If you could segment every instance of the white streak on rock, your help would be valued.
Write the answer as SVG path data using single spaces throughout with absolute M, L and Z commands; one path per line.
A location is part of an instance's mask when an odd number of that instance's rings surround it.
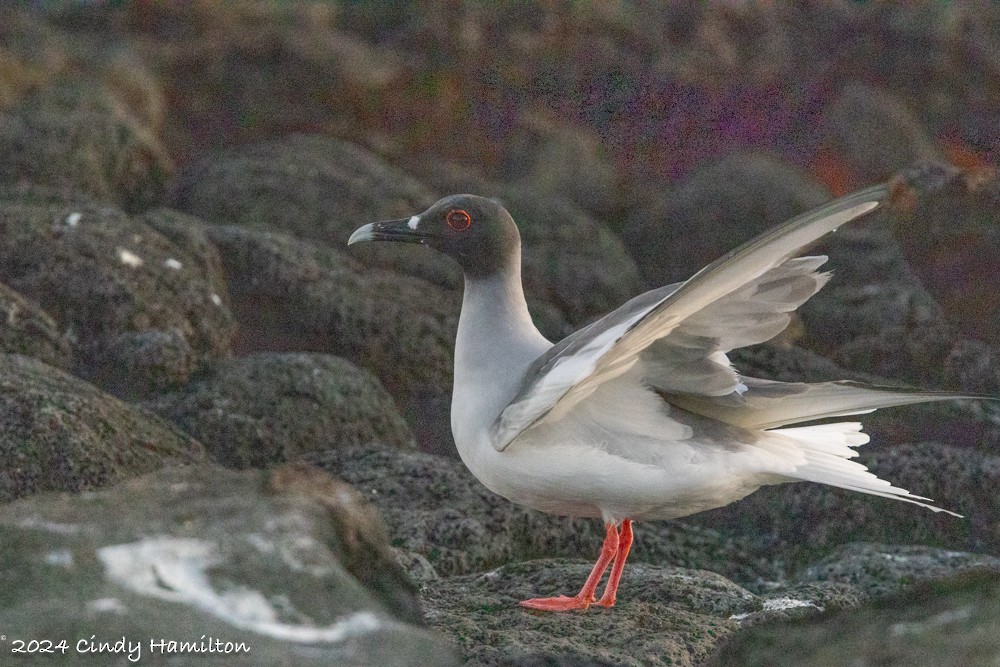
M 207 574 L 208 570 L 223 563 L 215 543 L 203 539 L 162 536 L 143 539 L 134 543 L 105 546 L 96 552 L 104 566 L 107 578 L 139 594 L 188 605 L 213 616 L 237 628 L 282 640 L 303 643 L 335 643 L 391 627 L 395 622 L 382 619 L 367 611 L 351 613 L 328 626 L 300 625 L 280 622 L 272 603 L 261 592 L 242 586 L 229 586 L 225 591 L 217 592 Z
M 168 258 L 164 263 L 166 267 L 175 270 L 181 270 L 183 267 L 182 263 L 178 260 L 173 258 Z

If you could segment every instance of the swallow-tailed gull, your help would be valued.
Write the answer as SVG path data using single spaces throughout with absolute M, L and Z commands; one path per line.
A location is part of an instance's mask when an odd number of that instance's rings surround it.
M 393 241 L 422 243 L 458 261 L 466 282 L 456 341 L 451 425 L 458 451 L 465 464 L 486 487 L 509 500 L 550 514 L 603 519 L 607 533 L 598 561 L 578 595 L 525 600 L 523 607 L 553 611 L 612 605 L 632 540 L 632 520 L 677 518 L 733 503 L 765 485 L 797 481 L 812 481 L 946 511 L 875 476 L 852 458 L 868 438 L 855 420 L 794 427 L 802 422 L 867 413 L 882 407 L 958 398 L 957 394 L 859 385 L 853 382 L 785 383 L 739 375 L 725 354 L 730 350 L 770 340 L 785 328 L 792 312 L 825 285 L 831 274 L 818 271 L 826 256 L 798 256 L 802 250 L 838 227 L 876 209 L 888 195 L 885 186 L 876 186 L 835 200 L 767 232 L 705 267 L 685 282 L 648 291 L 554 345 L 533 326 L 522 289 L 520 234 L 510 214 L 495 199 L 455 194 L 408 218 L 367 224 L 354 232 L 348 242 Z M 609 564 L 612 569 L 600 600 L 595 591 Z

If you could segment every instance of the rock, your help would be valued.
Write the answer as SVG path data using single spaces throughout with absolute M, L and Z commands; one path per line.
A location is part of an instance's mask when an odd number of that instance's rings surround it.
M 174 187 L 173 198 L 175 206 L 212 223 L 238 224 L 269 231 L 285 231 L 302 238 L 315 240 L 343 250 L 351 233 L 361 225 L 378 220 L 406 217 L 423 211 L 435 201 L 434 196 L 419 182 L 359 146 L 318 135 L 294 135 L 281 139 L 218 152 L 188 165 L 180 174 Z M 368 244 L 351 249 L 351 254 L 369 265 L 401 270 L 447 287 L 459 287 L 462 279 L 457 269 L 423 248 L 397 244 L 387 248 L 385 244 Z
M 207 465 L 166 469 L 115 487 L 82 496 L 42 496 L 0 507 L 0 564 L 18 583 L 0 590 L 1 619 L 8 637 L 68 639 L 68 654 L 77 655 L 77 640 L 96 634 L 96 640 L 141 642 L 142 658 L 161 654 L 150 641 L 222 642 L 231 652 L 198 657 L 199 664 L 223 665 L 242 660 L 261 665 L 283 663 L 357 665 L 458 664 L 449 643 L 422 627 L 412 585 L 391 559 L 382 522 L 347 486 L 317 470 L 294 465 L 268 473 L 258 471 L 234 472 Z M 108 654 L 82 656 L 88 663 L 108 664 Z M 242 642 L 241 659 L 233 649 Z
M 187 254 L 201 273 L 212 285 L 214 294 L 218 295 L 225 305 L 229 306 L 228 287 L 222 260 L 208 233 L 208 223 L 175 210 L 164 208 L 158 208 L 144 212 L 140 221 L 154 229 Z
M 520 117 L 521 130 L 514 133 L 512 145 L 507 147 L 505 158 L 506 180 L 517 181 L 527 188 L 572 202 L 597 219 L 607 223 L 620 209 L 623 203 L 624 194 L 618 171 L 608 153 L 600 143 L 599 135 L 585 127 L 571 125 L 558 115 L 529 111 Z
M 892 198 L 888 213 L 889 223 L 908 263 L 922 284 L 941 307 L 946 317 L 964 334 L 995 346 L 1000 344 L 1000 299 L 992 285 L 1000 264 L 1000 182 L 995 169 L 961 170 L 942 163 L 927 163 L 901 172 L 892 182 Z
M 150 369 L 166 362 L 167 370 L 152 372 L 168 379 L 181 379 L 187 366 L 185 346 L 189 346 L 197 363 L 227 354 L 235 326 L 232 314 L 218 293 L 218 278 L 199 268 L 199 260 L 149 227 L 115 209 L 70 204 L 28 205 L 7 202 L 0 204 L 0 280 L 49 312 L 73 347 L 75 373 L 129 397 L 150 390 L 142 384 L 151 379 Z M 168 348 L 154 353 L 149 350 L 162 341 Z M 147 361 L 134 368 L 128 364 L 137 360 L 135 353 Z M 121 340 L 126 334 L 139 336 L 139 340 Z M 116 352 L 125 352 L 125 359 L 115 357 Z M 141 334 L 152 329 L 161 333 Z M 180 364 L 167 361 L 180 358 Z
M 833 553 L 818 562 L 811 564 L 797 575 L 799 580 L 818 583 L 831 582 L 850 585 L 860 590 L 864 599 L 885 596 L 922 580 L 937 579 L 974 569 L 990 568 L 1000 572 L 1000 558 L 993 556 L 946 550 L 914 545 L 901 546 L 861 543 L 851 543 L 837 548 Z
M 0 353 L 24 355 L 37 358 L 50 365 L 65 369 L 71 365 L 72 355 L 69 344 L 52 318 L 36 304 L 28 300 L 0 282 Z
M 170 158 L 155 136 L 103 90 L 91 84 L 68 81 L 60 85 L 42 89 L 23 99 L 19 104 L 0 116 L 0 152 L 5 158 L 0 164 L 0 182 L 10 184 L 29 182 L 60 189 L 77 190 L 102 201 L 118 204 L 129 210 L 141 210 L 160 198 L 173 167 Z
M 32 358 L 16 355 L 0 355 L 0 502 L 44 491 L 80 491 L 99 487 L 151 471 L 169 462 L 180 463 L 198 460 L 203 457 L 202 446 L 152 414 L 123 403 L 81 380 Z
M 32 91 L 46 85 L 67 66 L 68 59 L 61 46 L 59 36 L 32 13 L 11 5 L 0 8 L 0 41 L 4 46 L 0 59 L 0 112 L 10 108 Z
M 843 88 L 835 102 L 824 111 L 822 126 L 826 141 L 837 153 L 843 156 L 863 184 L 886 180 L 893 172 L 919 160 L 940 158 L 940 153 L 920 122 L 903 103 L 889 91 L 861 83 L 850 83 Z
M 669 664 L 687 666 L 699 664 L 707 658 L 719 642 L 740 627 L 730 616 L 753 607 L 755 596 L 712 572 L 639 564 L 625 570 L 618 602 L 612 611 L 595 606 L 584 613 L 533 613 L 519 607 L 516 602 L 541 593 L 575 593 L 589 572 L 590 564 L 548 560 L 509 564 L 487 573 L 445 579 L 424 590 L 424 603 L 430 625 L 457 638 L 466 660 L 473 665 L 541 665 L 592 666 Z
M 262 467 L 295 459 L 306 453 L 375 442 L 395 447 L 413 448 L 413 437 L 390 397 L 372 375 L 347 361 L 330 355 L 297 353 L 273 354 L 254 355 L 218 362 L 180 391 L 153 399 L 144 405 L 170 420 L 205 444 L 211 459 L 228 467 Z
M 269 6 L 164 5 L 153 8 L 114 7 L 112 28 L 133 37 L 135 47 L 156 71 L 169 106 L 167 131 L 174 151 L 184 156 L 208 147 L 249 143 L 302 131 L 324 131 L 341 136 L 369 137 L 381 133 L 380 125 L 393 126 L 392 119 L 408 111 L 397 104 L 403 97 L 398 75 L 407 56 L 339 30 L 340 9 L 325 4 L 300 5 L 295 3 Z M 85 6 L 74 13 L 90 17 L 99 10 Z M 105 36 L 113 30 L 106 29 L 98 34 Z
M 452 377 L 452 351 L 460 306 L 458 296 L 415 278 L 365 267 L 339 251 L 287 237 L 234 226 L 211 227 L 210 234 L 224 261 L 235 311 L 242 327 L 235 345 L 237 353 L 260 351 L 320 351 L 343 357 L 373 373 L 392 396 L 422 448 L 455 455 L 449 418 Z
M 187 381 L 198 366 L 198 358 L 181 331 L 176 328 L 164 329 L 151 329 L 124 332 L 111 346 L 108 353 L 115 363 L 106 365 L 99 376 L 99 381 L 106 390 L 115 395 L 133 400 L 179 387 Z
M 822 186 L 801 170 L 765 154 L 750 153 L 731 155 L 701 168 L 674 188 L 661 183 L 656 192 L 648 185 L 649 193 L 632 212 L 623 234 L 626 247 L 635 259 L 650 288 L 685 280 L 702 268 L 760 233 L 828 200 L 830 195 Z
M 951 578 L 926 583 L 898 594 L 849 611 L 823 615 L 804 622 L 761 625 L 738 635 L 709 661 L 709 665 L 750 667 L 785 663 L 792 654 L 797 665 L 810 666 L 845 664 L 877 664 L 889 667 L 915 665 L 940 665 L 946 667 L 989 664 L 1000 651 L 1000 573 L 995 570 L 966 572 Z

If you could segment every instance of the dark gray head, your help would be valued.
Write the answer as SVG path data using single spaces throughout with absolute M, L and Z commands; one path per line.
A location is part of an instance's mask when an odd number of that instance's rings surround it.
M 447 255 L 457 261 L 468 277 L 483 277 L 504 269 L 519 260 L 520 237 L 513 219 L 503 206 L 494 200 L 473 195 L 461 194 L 443 198 L 421 214 L 402 219 L 371 223 L 356 230 L 349 239 L 348 245 L 363 241 L 397 241 L 421 243 Z

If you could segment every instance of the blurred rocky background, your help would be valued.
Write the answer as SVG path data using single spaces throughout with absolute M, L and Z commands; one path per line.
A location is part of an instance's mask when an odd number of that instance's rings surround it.
M 539 328 L 554 341 L 646 289 L 685 278 L 744 240 L 834 196 L 881 180 L 892 183 L 890 205 L 823 244 L 835 277 L 777 340 L 731 355 L 746 374 L 785 380 L 853 379 L 1000 395 L 1000 179 L 1000 6 L 983 0 L 960 3 L 766 2 L 248 2 L 50 1 L 0 6 L 0 502 L 0 620 L 8 638 L 144 637 L 195 641 L 203 634 L 251 645 L 249 656 L 180 657 L 175 664 L 506 665 L 790 664 L 974 665 L 996 660 L 1000 579 L 1000 413 L 986 404 L 954 403 L 881 411 L 864 420 L 872 438 L 860 458 L 883 477 L 965 515 L 964 520 L 808 484 L 768 488 L 732 506 L 679 521 L 641 524 L 616 609 L 540 616 L 515 606 L 522 597 L 577 587 L 604 534 L 598 525 L 531 513 L 489 493 L 457 462 L 448 424 L 453 343 L 462 276 L 419 248 L 345 248 L 349 231 L 369 221 L 418 213 L 440 196 L 462 191 L 500 197 L 521 225 L 528 301 Z

